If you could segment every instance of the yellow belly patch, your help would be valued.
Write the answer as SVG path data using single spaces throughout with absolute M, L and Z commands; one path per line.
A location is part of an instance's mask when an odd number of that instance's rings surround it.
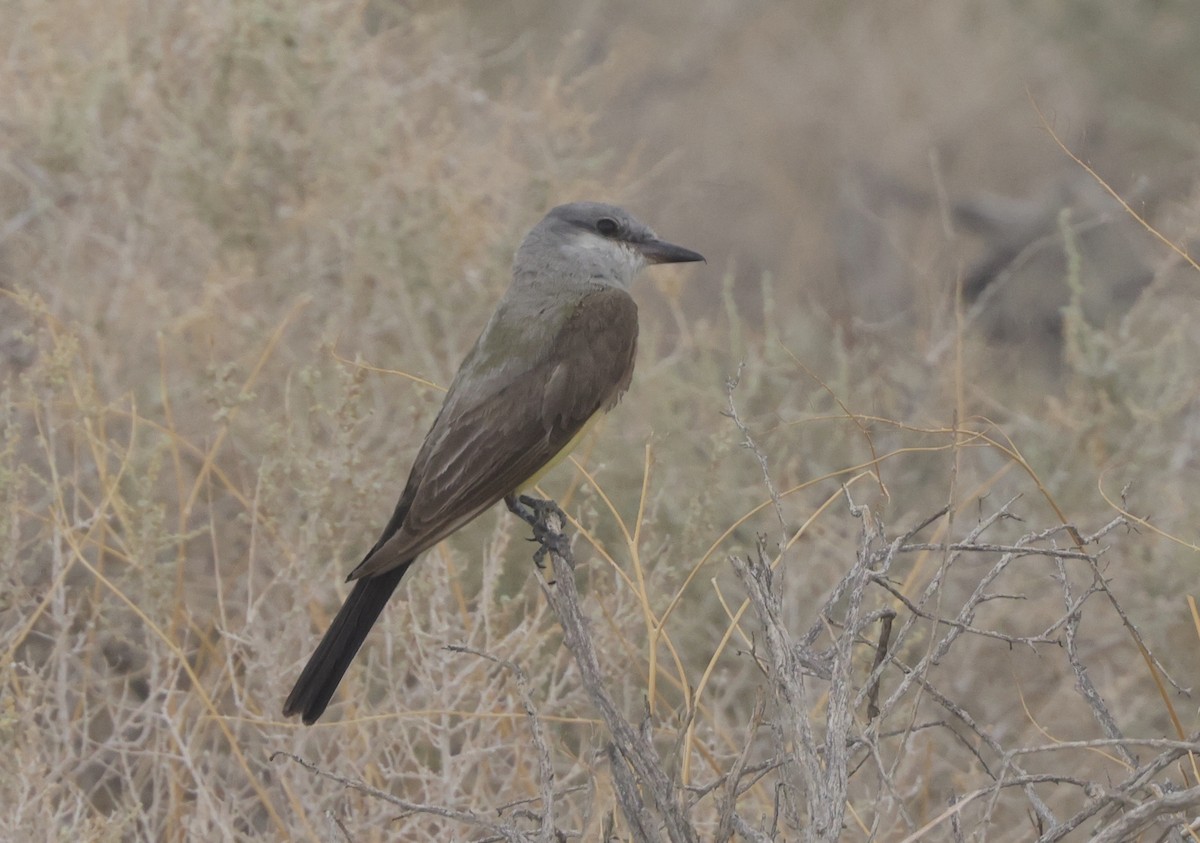
M 516 493 L 525 492 L 536 484 L 552 469 L 565 459 L 578 445 L 589 432 L 604 413 L 598 411 L 591 416 L 565 446 L 528 479 L 517 488 Z

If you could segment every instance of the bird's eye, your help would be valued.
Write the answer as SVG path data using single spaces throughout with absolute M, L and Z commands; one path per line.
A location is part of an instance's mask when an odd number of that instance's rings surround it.
M 616 234 L 618 230 L 618 224 L 613 218 L 603 217 L 597 221 L 596 226 L 597 231 L 603 236 L 610 237 Z

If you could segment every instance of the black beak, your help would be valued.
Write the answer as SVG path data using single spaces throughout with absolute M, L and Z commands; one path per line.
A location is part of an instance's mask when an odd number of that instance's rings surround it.
M 687 262 L 706 261 L 702 255 L 694 251 L 660 240 L 652 239 L 639 243 L 633 244 L 644 257 L 649 264 L 677 263 Z

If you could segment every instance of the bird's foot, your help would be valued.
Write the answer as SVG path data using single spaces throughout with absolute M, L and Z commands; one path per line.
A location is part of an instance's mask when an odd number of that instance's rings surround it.
M 568 559 L 569 542 L 561 527 L 567 523 L 566 515 L 555 501 L 524 495 L 508 495 L 504 500 L 509 510 L 531 526 L 533 530 L 533 540 L 540 545 L 533 557 L 539 569 L 545 568 L 545 557 L 548 551 Z M 551 526 L 547 518 L 552 515 L 556 517 L 558 526 Z

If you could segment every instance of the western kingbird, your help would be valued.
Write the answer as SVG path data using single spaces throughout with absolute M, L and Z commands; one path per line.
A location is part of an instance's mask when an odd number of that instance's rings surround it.
M 585 201 L 553 208 L 528 234 L 515 255 L 512 282 L 455 377 L 442 406 L 415 459 L 406 486 L 380 538 L 348 577 L 355 585 L 292 689 L 283 710 L 285 716 L 299 714 L 307 725 L 318 720 L 380 612 L 415 558 L 504 498 L 529 487 L 571 450 L 593 421 L 616 404 L 631 382 L 638 330 L 637 307 L 628 290 L 635 275 L 648 264 L 702 261 L 702 255 L 662 240 L 622 208 Z

